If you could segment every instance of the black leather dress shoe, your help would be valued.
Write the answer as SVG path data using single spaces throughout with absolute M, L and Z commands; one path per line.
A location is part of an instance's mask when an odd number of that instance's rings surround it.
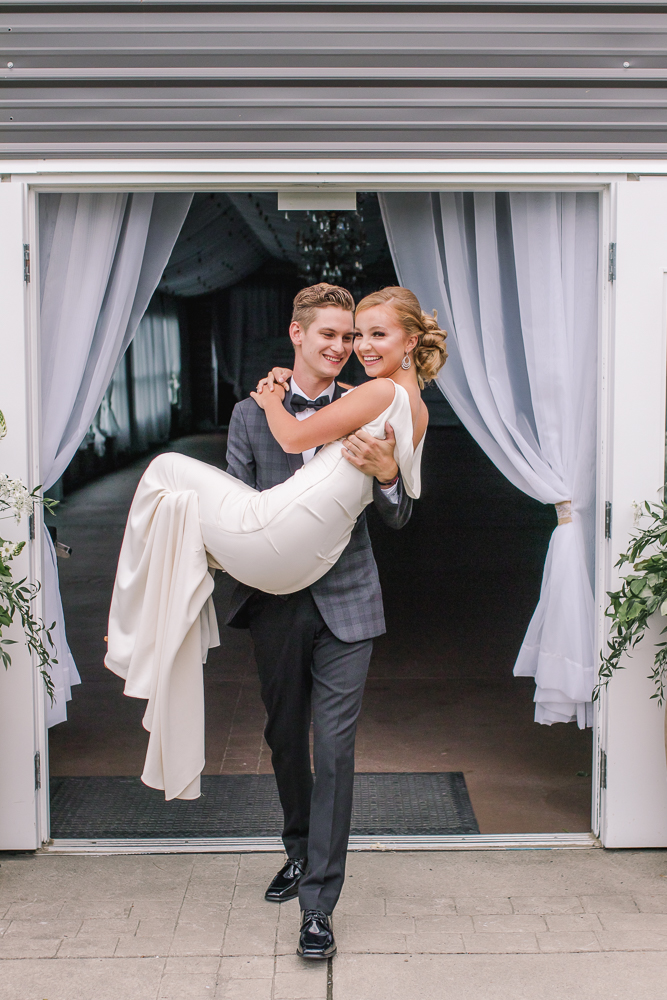
M 334 937 L 330 916 L 319 910 L 304 910 L 302 914 L 302 922 L 297 952 L 301 957 L 309 959 L 326 959 L 335 955 L 337 949 Z
M 273 879 L 265 893 L 265 900 L 275 902 L 280 902 L 291 899 L 297 896 L 299 882 L 306 868 L 307 859 L 303 858 L 288 859 L 288 860 Z

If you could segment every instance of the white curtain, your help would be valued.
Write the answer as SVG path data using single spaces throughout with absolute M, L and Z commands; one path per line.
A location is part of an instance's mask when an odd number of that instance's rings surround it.
M 593 577 L 596 427 L 598 219 L 598 195 L 590 193 L 409 193 L 380 195 L 383 216 L 399 281 L 416 293 L 425 309 L 437 308 L 442 327 L 447 328 L 450 357 L 438 379 L 439 386 L 470 433 L 509 480 L 530 496 L 550 505 L 571 501 L 571 520 L 566 506 L 549 545 L 539 600 L 515 665 L 515 674 L 535 677 L 536 721 L 546 724 L 576 720 L 581 728 L 592 722 L 591 697 L 595 674 Z
M 132 387 L 137 440 L 134 446 L 140 451 L 146 451 L 153 445 L 168 440 L 171 421 L 171 406 L 180 385 L 180 343 L 178 319 L 174 313 L 150 311 L 142 318 L 132 345 Z
M 131 434 L 130 409 L 128 393 L 127 354 L 121 358 L 100 406 L 99 414 L 100 428 L 106 437 L 114 437 L 117 452 L 128 452 L 131 447 Z
M 290 340 L 285 336 L 284 317 L 291 312 L 292 298 L 289 289 L 281 285 L 257 285 L 246 283 L 221 294 L 212 315 L 212 335 L 220 375 L 223 381 L 233 386 L 234 393 L 238 399 L 244 398 L 262 376 L 262 372 L 276 365 L 292 365 L 293 349 Z
M 130 343 L 165 267 L 192 200 L 191 194 L 116 193 L 42 194 L 39 202 L 41 308 L 40 312 L 42 421 L 41 460 L 43 487 L 48 488 L 62 475 L 88 430 L 122 354 Z M 44 603 L 46 623 L 57 622 L 53 635 L 59 663 L 52 671 L 57 700 L 48 713 L 49 726 L 65 720 L 71 685 L 81 682 L 66 641 L 55 554 L 48 532 L 44 532 Z
M 117 366 L 94 421 L 93 432 L 98 430 L 103 441 L 102 454 L 108 437 L 114 437 L 116 450 L 120 452 L 132 451 L 140 453 L 168 440 L 171 428 L 172 406 L 178 406 L 180 399 L 181 375 L 180 330 L 175 306 L 158 295 L 141 320 L 130 347 Z M 130 414 L 130 402 L 132 407 L 134 434 Z

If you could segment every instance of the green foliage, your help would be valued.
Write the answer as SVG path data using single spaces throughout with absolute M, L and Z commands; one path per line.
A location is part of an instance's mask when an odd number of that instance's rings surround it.
M 11 657 L 5 647 L 16 643 L 13 639 L 1 638 L 3 629 L 10 625 L 17 614 L 20 618 L 28 648 L 36 657 L 36 666 L 41 675 L 52 704 L 54 700 L 54 686 L 47 669 L 50 663 L 56 664 L 58 662 L 44 644 L 44 638 L 48 643 L 51 651 L 56 651 L 50 634 L 56 622 L 47 628 L 43 620 L 35 617 L 32 612 L 31 602 L 40 590 L 39 584 L 32 585 L 26 584 L 26 578 L 14 582 L 8 563 L 23 549 L 25 542 L 13 545 L 0 538 L 0 660 L 7 669 L 11 663 Z
M 9 627 L 18 615 L 21 621 L 27 646 L 36 659 L 36 666 L 43 680 L 52 704 L 55 696 L 54 686 L 48 670 L 49 664 L 58 662 L 50 651 L 56 651 L 51 635 L 55 622 L 48 628 L 42 619 L 35 617 L 32 611 L 31 603 L 39 592 L 41 584 L 26 584 L 26 577 L 17 581 L 13 579 L 10 563 L 24 548 L 25 542 L 14 543 L 0 538 L 0 661 L 7 670 L 12 661 L 7 647 L 17 643 L 13 640 L 3 637 L 3 630 Z M 40 504 L 52 513 L 57 501 L 40 496 L 41 485 L 30 491 L 21 480 L 11 478 L 3 472 L 0 476 L 0 513 L 1 518 L 13 517 L 18 524 L 23 514 L 33 516 L 36 505 Z M 0 440 L 7 435 L 7 424 L 0 410 Z M 44 644 L 45 638 L 50 650 Z
M 55 650 L 51 635 L 55 622 L 48 628 L 42 619 L 36 618 L 32 611 L 31 603 L 39 592 L 40 584 L 27 584 L 25 577 L 17 581 L 13 579 L 10 563 L 24 548 L 25 542 L 14 543 L 0 538 L 0 661 L 7 670 L 12 660 L 7 648 L 16 641 L 2 637 L 4 629 L 8 628 L 18 615 L 21 621 L 27 646 L 36 658 L 36 664 L 53 705 L 54 700 L 54 687 L 47 669 L 50 663 L 57 664 L 56 660 L 45 644 L 45 639 L 51 650 Z M 0 517 L 12 517 L 19 523 L 23 514 L 34 515 L 35 505 L 40 504 L 51 512 L 57 502 L 40 495 L 41 486 L 29 491 L 21 480 L 12 479 L 6 474 L 0 474 L 0 513 Z
M 667 502 L 656 504 L 644 503 L 645 515 L 651 518 L 651 523 L 633 537 L 627 551 L 620 556 L 616 566 L 630 565 L 634 571 L 626 576 L 619 592 L 609 592 L 610 603 L 605 613 L 612 623 L 607 656 L 601 654 L 601 664 L 598 684 L 593 694 L 594 701 L 598 698 L 601 688 L 607 685 L 615 670 L 622 669 L 621 657 L 635 647 L 643 638 L 651 616 L 658 611 L 663 616 L 667 615 Z M 657 686 L 653 696 L 661 706 L 665 699 L 665 687 L 667 683 L 667 641 L 656 643 L 653 671 L 649 676 Z M 657 550 L 644 559 L 639 559 L 650 546 Z M 667 632 L 667 625 L 661 633 Z

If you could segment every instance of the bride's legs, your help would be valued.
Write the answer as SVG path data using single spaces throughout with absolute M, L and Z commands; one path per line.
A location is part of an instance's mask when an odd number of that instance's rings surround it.
M 176 453 L 164 453 L 151 463 L 142 478 L 136 494 L 155 507 L 162 494 L 193 492 L 197 495 L 201 536 L 206 550 L 219 566 L 240 582 L 268 593 L 293 593 L 308 587 L 328 571 L 344 549 L 355 522 L 355 504 L 362 508 L 360 480 L 355 477 L 351 498 L 346 496 L 347 480 L 340 476 L 346 489 L 336 491 L 330 484 L 317 492 L 322 479 L 315 475 L 296 475 L 270 489 L 260 492 L 215 467 Z M 343 460 L 332 460 L 335 469 Z
M 200 517 L 205 524 L 217 522 L 220 505 L 226 496 L 255 496 L 257 491 L 217 468 L 186 455 L 174 452 L 167 452 L 158 456 L 151 462 L 142 478 L 142 483 L 146 488 L 176 492 L 193 490 L 198 494 L 199 500 Z

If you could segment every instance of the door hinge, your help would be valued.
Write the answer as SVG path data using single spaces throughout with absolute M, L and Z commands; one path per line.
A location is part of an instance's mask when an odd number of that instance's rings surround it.
M 605 501 L 605 510 L 604 533 L 605 539 L 611 539 L 612 511 L 612 505 L 610 501 Z
M 23 279 L 26 284 L 30 282 L 30 245 L 25 243 L 23 245 Z
M 35 790 L 41 789 L 41 756 L 40 751 L 37 751 L 34 756 L 34 764 L 35 786 Z
M 610 242 L 609 245 L 608 272 L 608 278 L 609 282 L 614 282 L 616 279 L 616 242 Z
M 34 541 L 36 536 L 35 525 L 35 518 L 34 514 L 30 514 L 28 518 L 29 536 L 30 541 Z
M 600 753 L 600 785 L 601 789 L 606 789 L 607 785 L 607 755 L 605 751 L 601 750 Z

